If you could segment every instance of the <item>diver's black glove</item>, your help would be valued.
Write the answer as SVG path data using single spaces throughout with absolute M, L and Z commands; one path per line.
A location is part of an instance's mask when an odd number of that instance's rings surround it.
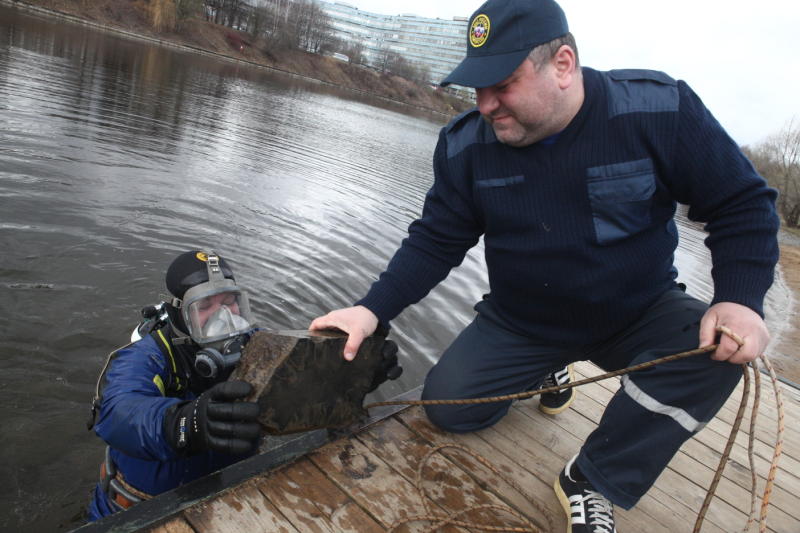
M 373 380 L 367 392 L 371 392 L 377 389 L 383 383 L 388 380 L 394 380 L 401 376 L 404 369 L 399 365 L 397 356 L 398 346 L 394 341 L 388 340 L 384 340 L 381 350 L 381 362 L 374 375 Z
M 260 432 L 257 420 L 260 413 L 259 404 L 252 402 L 236 401 L 249 395 L 253 389 L 251 385 L 243 381 L 229 381 L 214 385 L 193 401 L 176 404 L 165 412 L 164 423 L 165 434 L 171 446 L 180 452 L 190 455 L 209 450 L 227 454 L 243 454 L 253 450 L 257 445 Z

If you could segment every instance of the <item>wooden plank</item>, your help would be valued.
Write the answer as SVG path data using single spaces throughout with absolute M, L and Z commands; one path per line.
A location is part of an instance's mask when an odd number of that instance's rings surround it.
M 685 478 L 684 483 L 692 483 L 701 489 L 707 491 L 711 483 L 717 463 L 705 464 L 693 457 L 683 452 L 678 452 L 667 467 Z M 717 498 L 744 512 L 741 516 L 740 526 L 743 527 L 747 519 L 745 513 L 749 512 L 751 499 L 749 485 L 742 487 L 724 476 L 716 490 Z M 580 432 L 581 441 L 597 425 L 570 409 L 553 418 L 552 422 L 558 425 L 566 432 Z M 779 531 L 790 530 L 797 524 L 797 519 L 789 515 L 776 506 L 773 506 L 768 521 L 771 527 Z M 583 412 L 589 411 L 586 405 L 590 405 L 594 402 L 588 398 L 583 398 L 580 402 L 576 400 Z M 692 524 L 696 518 L 699 507 L 694 507 L 690 518 Z M 526 414 L 534 418 L 533 411 L 529 409 Z M 595 404 L 599 412 L 602 406 Z M 760 510 L 760 499 L 756 509 Z
M 757 415 L 756 438 L 770 447 L 774 445 L 777 431 L 777 409 L 771 384 L 765 381 L 762 375 L 762 390 L 759 408 Z M 800 442 L 800 419 L 795 420 L 800 408 L 787 401 L 789 394 L 784 394 L 784 410 L 785 420 L 784 439 L 793 442 Z M 741 401 L 743 386 L 741 382 L 716 417 L 729 425 L 733 424 Z M 751 382 L 751 388 L 740 431 L 740 432 L 749 436 L 752 407 L 755 397 L 752 388 L 755 384 Z
M 151 533 L 196 533 L 186 521 L 181 517 L 177 517 L 150 530 Z
M 775 419 L 770 419 L 765 416 L 765 407 L 762 403 L 756 416 L 756 424 L 755 435 L 757 440 L 770 448 L 774 447 L 777 436 L 778 424 Z M 733 425 L 736 414 L 735 409 L 738 409 L 738 404 L 740 396 L 736 396 L 736 401 L 735 406 L 733 401 L 729 400 L 717 415 L 717 419 L 729 426 Z M 792 423 L 785 420 L 785 425 L 783 437 L 784 441 L 794 443 L 800 443 L 800 432 L 792 427 Z M 740 430 L 740 434 L 749 436 L 750 432 L 750 423 L 753 399 L 751 397 L 745 411 Z M 795 446 L 791 451 L 791 457 L 796 460 L 798 459 L 798 450 L 800 446 Z
M 689 441 L 705 442 L 710 448 L 719 450 L 715 461 L 710 464 L 699 463 L 683 452 L 679 453 L 669 466 L 689 479 L 693 480 L 697 486 L 707 490 L 714 471 L 717 467 L 719 456 L 727 439 L 717 434 L 702 431 Z M 749 472 L 745 484 L 740 486 L 724 476 L 716 495 L 727 503 L 732 500 L 738 502 L 734 507 L 747 512 L 750 507 Z M 796 518 L 785 510 L 797 508 L 792 507 L 792 501 L 797 498 L 781 488 L 777 488 L 773 497 L 768 524 L 775 525 L 796 523 Z M 584 414 L 592 418 L 595 423 L 599 422 L 604 406 L 601 401 L 596 401 L 597 396 L 604 397 L 610 400 L 611 392 L 596 383 L 592 383 L 579 388 L 590 401 L 581 403 L 578 409 Z M 762 479 L 766 475 L 768 465 L 764 464 L 758 469 Z M 779 507 L 776 501 L 779 493 L 783 508 Z M 742 447 L 737 445 L 734 450 L 734 455 L 738 454 Z M 788 478 L 780 471 L 782 484 Z M 747 518 L 743 518 L 738 527 L 743 527 Z M 739 463 L 743 457 L 737 457 Z
M 689 439 L 682 448 L 682 452 L 695 459 L 701 463 L 716 470 L 723 450 L 722 444 L 718 443 L 716 447 L 712 448 L 695 439 Z M 783 472 L 778 471 L 779 481 L 773 488 L 770 502 L 771 506 L 779 508 L 797 520 L 800 520 L 800 497 L 785 490 L 780 483 L 783 478 Z M 725 468 L 723 476 L 740 486 L 745 488 L 749 493 L 751 486 L 751 476 L 749 467 L 734 460 L 730 460 Z M 760 499 L 764 489 L 767 471 L 757 472 L 757 493 Z
M 428 422 L 421 410 L 410 410 L 400 415 L 404 422 L 430 439 L 443 442 L 454 440 L 468 446 L 501 467 L 516 483 L 536 490 L 536 494 L 529 498 L 534 498 L 549 510 L 555 521 L 558 530 L 565 526 L 565 517 L 552 489 L 555 478 L 568 459 L 577 452 L 578 442 L 571 448 L 559 447 L 568 451 L 565 457 L 560 457 L 553 453 L 550 443 L 556 442 L 556 434 L 547 434 L 543 440 L 549 444 L 537 443 L 527 434 L 520 430 L 520 426 L 531 426 L 530 423 L 519 424 L 513 411 L 495 426 L 472 434 L 457 435 L 446 434 L 435 428 Z M 640 531 L 644 524 L 631 519 L 623 514 L 616 517 L 621 530 Z M 649 517 L 645 522 L 647 531 L 675 531 L 667 524 L 662 524 Z M 531 487 L 529 482 L 533 479 L 539 482 Z
M 565 529 L 565 518 L 552 490 L 553 479 L 598 423 L 607 404 L 620 384 L 618 378 L 581 386 L 572 408 L 555 417 L 544 416 L 536 408 L 539 399 L 515 403 L 507 416 L 492 428 L 469 434 L 447 434 L 432 425 L 420 407 L 414 407 L 361 431 L 357 435 L 332 443 L 289 466 L 260 476 L 218 495 L 214 500 L 199 504 L 153 529 L 154 533 L 194 533 L 246 531 L 272 531 L 292 533 L 379 533 L 400 520 L 426 512 L 413 484 L 420 461 L 434 446 L 451 441 L 465 446 L 490 460 L 503 475 L 490 473 L 471 456 L 447 449 L 431 460 L 422 477 L 438 514 L 484 503 L 503 503 L 525 514 L 545 531 L 547 522 L 531 502 L 540 502 L 552 516 L 558 532 Z M 690 530 L 717 465 L 741 395 L 741 383 L 715 419 L 681 448 L 654 486 L 632 511 L 616 509 L 618 531 L 672 532 Z M 748 410 L 731 459 L 703 525 L 703 533 L 721 533 L 743 529 L 750 504 L 750 484 L 746 448 Z M 768 525 L 771 532 L 792 533 L 800 529 L 800 431 L 788 429 L 777 484 L 773 491 Z M 768 411 L 775 396 L 765 379 L 756 453 L 760 492 L 763 488 L 773 445 L 770 433 L 759 429 L 774 422 L 774 412 Z M 474 518 L 482 523 L 519 524 L 490 512 Z M 401 531 L 424 531 L 431 522 L 416 522 L 403 527 Z M 578 373 L 600 373 L 591 363 L 579 363 Z M 787 411 L 800 403 L 791 393 L 786 401 Z M 462 530 L 448 525 L 443 531 L 455 533 Z M 504 475 L 521 487 L 521 491 L 505 480 Z
M 578 426 L 579 431 L 566 431 L 550 417 L 539 412 L 532 402 L 524 403 L 520 402 L 512 408 L 512 413 L 507 416 L 522 418 L 516 425 L 522 428 L 527 440 L 538 440 L 545 446 L 554 440 L 549 435 L 559 435 L 559 443 L 549 448 L 560 457 L 562 465 L 567 462 L 581 447 L 586 437 L 597 425 L 569 409 L 554 418 L 563 420 L 573 414 L 584 423 Z M 633 509 L 629 510 L 618 508 L 616 514 L 619 521 L 626 520 L 635 524 L 638 529 L 644 528 L 649 530 L 659 524 L 669 530 L 673 530 L 677 515 L 687 521 L 694 522 L 694 513 L 684 506 L 674 505 L 658 488 L 654 488 L 645 495 Z M 525 424 L 525 419 L 531 420 Z
M 566 446 L 553 447 L 552 451 L 559 454 L 564 462 L 577 452 L 587 436 L 598 425 L 580 414 L 575 408 L 569 409 L 554 417 L 550 417 L 540 413 L 533 402 L 521 402 L 514 407 L 521 415 L 535 419 L 536 430 L 531 432 L 531 438 L 536 438 L 535 433 L 543 433 L 542 428 L 547 428 L 547 432 L 561 433 L 561 439 L 570 443 Z M 674 531 L 675 524 L 693 524 L 696 519 L 697 512 L 684 504 L 673 500 L 656 485 L 646 493 L 632 510 L 617 509 L 617 514 L 637 523 L 640 528 L 653 521 L 667 526 Z M 587 403 L 592 400 L 577 395 L 574 406 Z M 704 530 L 721 532 L 724 530 L 709 522 Z
M 658 498 L 660 500 L 672 501 L 671 508 L 677 511 L 683 507 L 690 509 L 699 510 L 706 491 L 701 487 L 667 468 L 658 479 L 655 487 L 647 494 L 652 495 L 655 490 L 661 491 L 665 495 Z M 706 528 L 713 523 L 724 531 L 733 531 L 743 526 L 746 521 L 746 516 L 733 507 L 723 502 L 718 506 L 712 506 L 706 517 Z M 696 517 L 696 510 L 689 518 L 688 522 L 684 522 L 675 530 L 684 530 L 688 526 L 694 524 Z M 639 522 L 638 527 L 632 530 L 647 530 L 646 523 Z M 586 399 L 580 400 L 580 395 L 575 404 L 586 403 Z M 592 425 L 583 431 L 590 430 L 596 424 L 595 420 Z M 568 412 L 566 412 L 554 418 L 559 419 Z M 590 384 L 581 388 L 590 387 L 598 384 Z M 619 517 L 624 516 L 624 512 L 620 512 Z M 565 424 L 565 428 L 569 425 Z
M 718 421 L 714 421 L 709 427 L 692 437 L 714 449 L 722 450 L 730 432 L 730 426 L 725 425 Z M 599 386 L 599 383 L 592 383 L 580 388 L 581 390 L 602 405 L 605 406 L 611 398 L 612 394 L 608 389 Z M 762 477 L 766 475 L 772 456 L 773 447 L 767 448 L 762 444 L 756 446 L 761 453 L 755 456 L 757 469 Z M 747 438 L 740 433 L 738 437 L 731 457 L 743 465 L 748 464 L 747 457 Z M 790 450 L 796 446 L 793 442 L 787 440 L 785 448 Z M 789 469 L 784 467 L 783 457 L 781 467 L 792 477 Z M 599 422 L 599 415 L 595 415 L 595 419 Z M 797 483 L 796 479 L 790 483 Z
M 184 517 L 198 533 L 239 533 L 244 532 L 267 531 L 277 533 L 301 533 L 256 489 L 255 480 L 245 483 L 229 491 L 210 501 L 202 503 L 184 511 Z
M 596 393 L 594 397 L 604 404 L 610 400 L 617 387 L 616 385 L 607 383 L 617 378 L 611 379 L 589 384 L 581 388 L 588 387 L 587 391 L 593 391 Z M 757 455 L 767 461 L 771 461 L 772 457 L 771 449 L 774 449 L 774 438 L 771 430 L 769 431 L 758 431 L 757 438 L 766 448 L 757 444 L 759 451 Z M 727 427 L 718 420 L 713 420 L 710 424 L 712 430 L 723 438 L 723 442 L 727 441 L 729 435 L 730 427 Z M 739 389 L 738 397 L 736 390 L 730 398 L 722 409 L 734 410 L 738 409 L 739 400 L 741 396 L 741 389 Z M 787 434 L 784 439 L 789 443 L 800 442 L 800 439 L 793 439 L 789 424 L 787 424 Z M 749 426 L 747 427 L 743 424 L 739 435 L 749 433 Z M 791 461 L 797 461 L 794 457 L 796 453 L 787 453 Z M 787 470 L 791 472 L 796 471 L 795 466 L 800 466 L 793 464 Z M 733 415 L 729 419 L 730 425 L 733 421 Z M 599 386 L 601 389 L 593 389 L 592 386 Z M 765 449 L 770 450 L 770 452 L 764 453 Z M 602 393 L 603 390 L 607 392 Z
M 761 374 L 762 383 L 761 404 L 758 417 L 759 426 L 771 428 L 765 441 L 768 445 L 773 443 L 772 428 L 777 428 L 777 411 L 774 391 L 769 376 Z M 784 384 L 780 384 L 784 405 L 786 432 L 786 438 L 800 442 L 800 423 L 800 392 L 794 390 Z M 721 410 L 719 417 L 732 425 L 740 403 L 743 389 L 743 381 L 740 381 L 733 393 Z M 579 362 L 575 367 L 580 379 L 597 376 L 604 373 L 600 368 L 589 362 Z M 741 431 L 748 432 L 749 428 L 750 408 L 753 402 L 753 392 L 754 380 L 751 380 L 751 391 Z M 596 382 L 601 386 L 613 393 L 619 388 L 619 378 L 611 378 Z
M 794 474 L 800 471 L 797 461 L 794 457 L 799 446 L 795 442 L 787 440 L 784 445 L 785 456 L 781 458 L 779 465 L 779 473 L 781 480 L 781 484 L 789 493 L 800 494 L 800 479 Z M 729 436 L 730 428 L 723 425 L 718 421 L 713 421 L 703 430 L 692 437 L 713 449 L 723 450 Z M 755 447 L 756 452 L 754 459 L 758 475 L 765 479 L 771 462 L 774 446 L 756 442 Z M 601 386 L 600 382 L 587 384 L 578 389 L 585 394 L 589 395 L 603 405 L 607 404 L 613 394 L 608 388 Z M 742 465 L 748 465 L 747 444 L 747 438 L 740 433 L 731 452 L 731 458 Z M 599 416 L 596 421 L 599 422 Z
M 292 466 L 258 482 L 259 489 L 278 509 L 285 516 L 303 532 L 328 531 L 336 533 L 379 533 L 385 530 L 347 495 L 335 485 L 308 459 L 304 458 L 296 462 Z
M 300 531 L 311 533 L 335 533 L 335 528 L 317 506 L 313 500 L 308 499 L 305 495 L 305 487 L 297 484 L 290 480 L 284 470 L 275 473 L 267 478 L 259 480 L 256 484 L 259 490 L 275 507 L 280 513 Z
M 588 417 L 591 421 L 591 426 L 583 429 L 584 438 L 600 419 L 605 406 L 600 404 L 586 394 L 579 394 L 573 408 L 554 418 L 565 430 L 573 432 L 582 426 L 580 417 Z M 721 441 L 714 441 L 712 448 L 693 438 L 684 443 L 677 457 L 679 461 L 682 454 L 699 462 L 706 467 L 700 469 L 712 472 L 716 470 L 724 445 Z M 751 480 L 749 468 L 735 460 L 730 460 L 724 472 L 724 477 L 747 491 L 746 507 L 736 506 L 743 509 L 749 509 L 749 495 Z M 773 506 L 779 508 L 791 516 L 800 519 L 800 497 L 785 490 L 777 485 L 773 490 L 771 501 Z M 762 494 L 767 471 L 759 471 L 760 482 L 758 494 Z M 709 482 L 701 481 L 700 486 L 708 486 Z M 674 467 L 685 463 L 679 462 L 670 466 Z M 590 387 L 583 392 L 591 392 Z
M 557 472 L 555 465 L 547 464 L 547 458 L 543 458 L 544 454 L 539 454 L 528 451 L 520 454 L 514 443 L 489 441 L 484 435 L 485 431 L 462 434 L 447 434 L 435 427 L 427 418 L 421 408 L 415 407 L 395 416 L 407 427 L 427 440 L 437 445 L 453 442 L 463 445 L 486 458 L 501 472 L 519 486 L 524 494 L 519 494 L 499 477 L 490 473 L 483 475 L 486 486 L 494 487 L 495 494 L 502 492 L 502 499 L 520 510 L 537 524 L 546 525 L 547 521 L 531 502 L 535 500 L 549 512 L 558 532 L 566 528 L 566 524 L 560 504 L 556 498 L 552 488 L 552 477 L 548 474 Z M 546 476 L 537 476 L 535 472 L 548 471 Z M 507 453 L 509 447 L 515 451 L 511 454 Z M 460 454 L 458 460 L 462 460 Z
M 441 509 L 441 517 L 456 514 L 473 506 L 489 504 L 512 508 L 524 516 L 535 516 L 529 500 L 518 494 L 511 485 L 503 484 L 512 497 L 504 497 L 502 491 L 493 490 L 497 485 L 486 483 L 486 478 L 494 474 L 469 455 L 456 449 L 446 448 L 430 457 L 421 472 L 424 495 L 417 493 L 419 498 L 428 497 Z M 410 482 L 414 484 L 423 459 L 435 446 L 396 420 L 388 420 L 380 425 L 358 435 L 359 440 L 406 478 Z M 462 519 L 492 526 L 524 527 L 528 525 L 509 514 L 491 510 L 461 514 Z M 537 520 L 529 518 L 535 525 Z M 537 526 L 543 528 L 546 522 Z
M 781 466 L 788 473 L 793 476 L 798 483 L 800 483 L 800 478 L 791 473 L 800 473 L 800 461 L 795 457 L 797 448 L 794 441 L 788 439 L 784 439 L 784 453 L 780 460 Z M 753 443 L 754 453 L 756 457 L 762 459 L 766 466 L 772 461 L 775 448 L 775 441 L 767 443 L 762 440 L 757 438 Z M 727 442 L 731 429 L 731 425 L 725 423 L 717 418 L 707 424 L 706 429 L 714 432 L 722 438 L 723 442 Z M 736 442 L 740 445 L 743 450 L 747 450 L 749 437 L 746 433 L 740 431 L 736 437 Z
M 385 529 L 398 521 L 425 514 L 425 509 L 416 497 L 413 485 L 360 442 L 351 438 L 334 442 L 313 453 L 309 457 L 312 463 L 325 473 L 340 489 L 344 491 Z M 413 524 L 408 529 L 412 531 L 422 531 L 423 527 L 418 524 Z

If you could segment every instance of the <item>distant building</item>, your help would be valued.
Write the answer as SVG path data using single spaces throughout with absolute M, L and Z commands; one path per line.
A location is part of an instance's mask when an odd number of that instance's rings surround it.
M 467 17 L 454 17 L 450 20 L 435 18 L 426 18 L 410 14 L 394 15 L 384 15 L 364 11 L 344 2 L 330 2 L 322 0 L 320 5 L 330 18 L 335 36 L 346 43 L 360 43 L 363 47 L 362 63 L 381 70 L 388 53 L 395 52 L 414 65 L 428 69 L 431 84 L 437 84 L 451 72 L 465 56 L 465 43 L 468 21 Z M 458 93 L 462 96 L 473 97 L 472 90 L 458 86 L 451 86 L 451 91 Z

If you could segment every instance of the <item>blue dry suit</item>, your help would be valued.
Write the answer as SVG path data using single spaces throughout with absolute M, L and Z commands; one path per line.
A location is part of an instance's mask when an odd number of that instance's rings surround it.
M 106 372 L 97 422 L 94 427 L 96 434 L 109 445 L 110 460 L 126 484 L 147 495 L 154 495 L 164 492 L 230 465 L 246 457 L 225 455 L 209 451 L 187 457 L 176 452 L 166 440 L 163 427 L 164 413 L 173 405 L 196 398 L 196 394 L 191 389 L 191 374 L 181 356 L 169 342 L 162 329 L 134 343 L 119 349 L 112 357 Z M 95 488 L 89 506 L 89 520 L 93 521 L 120 510 L 120 506 L 110 499 L 100 482 Z

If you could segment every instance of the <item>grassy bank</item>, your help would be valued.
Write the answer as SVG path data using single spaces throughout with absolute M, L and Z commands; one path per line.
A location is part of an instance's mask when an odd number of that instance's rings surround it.
M 137 0 L 5 0 L 20 7 L 32 6 L 49 10 L 55 15 L 64 14 L 106 28 L 212 53 L 223 58 L 234 59 L 318 80 L 348 89 L 365 93 L 445 115 L 451 116 L 471 107 L 471 103 L 463 101 L 443 92 L 388 73 L 381 73 L 359 65 L 353 65 L 333 58 L 290 49 L 273 47 L 263 39 L 254 40 L 248 34 L 196 18 L 184 21 L 178 31 L 155 32 L 147 17 L 146 2 Z M 247 43 L 241 50 L 232 46 L 231 41 Z

